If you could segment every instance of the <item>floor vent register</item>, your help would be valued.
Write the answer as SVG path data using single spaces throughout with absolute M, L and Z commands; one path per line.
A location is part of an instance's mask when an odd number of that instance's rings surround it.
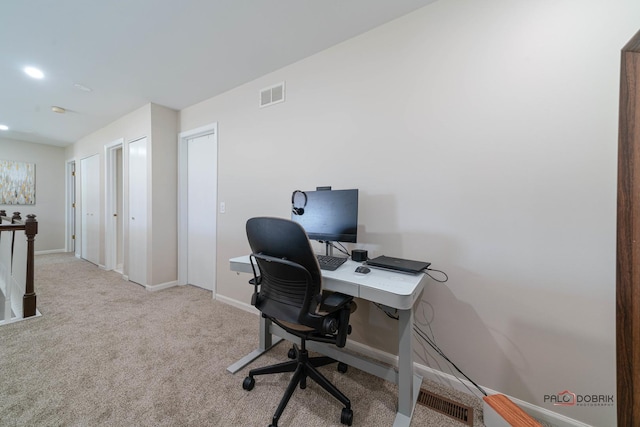
M 471 427 L 473 426 L 473 408 L 468 406 L 463 405 L 447 398 L 438 395 L 421 388 L 418 397 L 417 402 L 420 404 L 438 412 L 448 416 Z

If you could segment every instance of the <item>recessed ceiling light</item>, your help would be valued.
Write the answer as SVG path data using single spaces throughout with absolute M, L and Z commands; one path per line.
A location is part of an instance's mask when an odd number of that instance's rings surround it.
M 87 92 L 91 92 L 92 90 L 92 89 L 88 87 L 81 84 L 75 83 L 74 86 L 76 88 L 83 91 Z
M 0 124 L 0 130 L 5 131 L 6 131 L 10 128 L 6 125 L 2 124 Z
M 41 79 L 44 77 L 44 73 L 40 70 L 34 67 L 24 67 L 24 72 L 31 77 L 37 79 Z

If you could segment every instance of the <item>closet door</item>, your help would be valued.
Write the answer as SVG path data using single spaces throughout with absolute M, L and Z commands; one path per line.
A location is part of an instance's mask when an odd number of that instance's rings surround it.
M 187 194 L 187 230 L 188 234 L 187 261 L 187 283 L 213 291 L 215 283 L 216 251 L 216 208 L 217 200 L 216 196 L 217 182 L 217 134 L 212 133 L 187 140 L 188 149 L 187 172 L 188 189 Z
M 81 222 L 81 256 L 82 258 L 95 264 L 99 264 L 100 230 L 99 231 L 100 221 L 99 211 L 100 207 L 100 192 L 99 179 L 100 167 L 99 156 L 97 154 L 81 160 Z
M 148 222 L 147 210 L 148 196 L 147 158 L 148 152 L 147 137 L 129 143 L 129 218 L 128 273 L 129 280 L 143 285 L 147 285 L 147 254 Z

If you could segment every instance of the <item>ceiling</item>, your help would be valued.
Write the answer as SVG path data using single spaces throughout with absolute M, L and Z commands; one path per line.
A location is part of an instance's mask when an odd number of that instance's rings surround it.
M 339 43 L 426 5 L 433 0 L 58 0 L 0 1 L 0 123 L 9 126 L 9 131 L 0 131 L 0 137 L 53 145 L 66 146 L 150 102 L 179 110 L 219 94 Z M 25 66 L 39 67 L 46 76 L 40 80 L 31 79 L 23 71 Z M 66 114 L 52 112 L 52 105 L 65 108 Z

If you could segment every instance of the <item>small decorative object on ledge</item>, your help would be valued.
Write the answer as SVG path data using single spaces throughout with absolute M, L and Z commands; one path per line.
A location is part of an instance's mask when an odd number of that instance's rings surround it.
M 31 205 L 35 204 L 35 163 L 30 163 L 6 160 L 0 160 L 0 205 Z

